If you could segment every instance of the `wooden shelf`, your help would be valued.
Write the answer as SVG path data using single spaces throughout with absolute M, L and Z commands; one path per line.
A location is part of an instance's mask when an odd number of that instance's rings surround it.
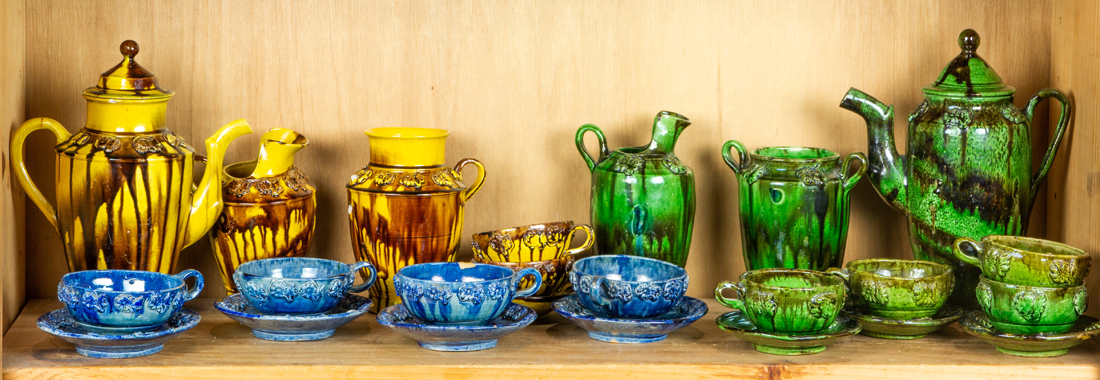
M 419 348 L 414 342 L 379 325 L 370 313 L 342 328 L 331 338 L 315 342 L 271 342 L 253 338 L 249 330 L 213 309 L 213 299 L 198 299 L 185 306 L 202 314 L 200 325 L 167 343 L 162 353 L 140 358 L 118 360 L 89 358 L 78 355 L 70 344 L 37 329 L 35 318 L 62 305 L 56 301 L 40 299 L 29 302 L 3 340 L 3 379 L 88 378 L 291 378 L 473 379 L 526 377 L 531 379 L 572 378 L 684 379 L 689 378 L 838 378 L 869 377 L 898 379 L 967 378 L 1029 379 L 1070 378 L 1100 378 L 1100 344 L 1090 340 L 1061 357 L 1045 359 L 1018 358 L 997 353 L 994 348 L 961 331 L 956 325 L 917 341 L 893 341 L 857 336 L 840 341 L 820 354 L 795 357 L 772 356 L 754 351 L 750 345 L 715 327 L 714 318 L 728 310 L 708 300 L 711 311 L 703 319 L 657 343 L 638 345 L 608 344 L 589 339 L 584 331 L 555 315 L 500 340 L 495 349 L 466 353 L 440 353 Z

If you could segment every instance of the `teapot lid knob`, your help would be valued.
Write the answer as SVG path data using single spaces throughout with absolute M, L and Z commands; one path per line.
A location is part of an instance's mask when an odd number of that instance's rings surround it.
M 120 46 L 120 52 L 128 58 L 133 59 L 139 52 L 139 46 L 135 41 L 131 40 L 125 40 Z
M 972 53 L 976 51 L 980 43 L 980 37 L 977 32 L 972 29 L 966 29 L 960 34 L 959 39 L 959 44 L 964 52 Z

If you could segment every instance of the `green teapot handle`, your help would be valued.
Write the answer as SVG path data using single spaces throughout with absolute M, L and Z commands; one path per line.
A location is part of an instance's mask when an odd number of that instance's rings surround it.
M 751 165 L 751 157 L 747 152 L 747 150 L 743 144 L 735 140 L 729 140 L 722 146 L 722 155 L 725 162 L 737 175 L 741 175 L 745 169 Z M 735 161 L 731 153 L 732 153 L 731 148 L 736 149 L 738 154 L 739 159 Z
M 847 155 L 842 164 L 842 178 L 844 191 L 845 193 L 850 192 L 865 174 L 867 169 L 867 159 L 864 153 L 860 152 L 854 152 Z M 856 172 L 849 175 L 848 172 L 853 161 L 859 161 L 859 167 Z
M 590 171 L 593 171 L 595 166 L 601 161 L 609 155 L 609 151 L 607 147 L 606 139 L 601 130 L 596 125 L 590 124 L 586 124 L 578 129 L 575 138 L 577 148 L 585 161 Z M 594 159 L 584 146 L 584 134 L 589 131 L 593 132 L 597 137 L 599 145 L 599 156 Z
M 1033 199 L 1044 180 L 1056 154 L 1068 123 L 1072 115 L 1073 109 L 1072 104 L 1063 92 L 1053 88 L 1044 88 L 1034 95 L 1028 103 L 1024 110 L 1024 114 L 1030 123 L 1033 118 L 1033 112 L 1038 103 L 1047 98 L 1053 98 L 1061 103 L 1061 107 L 1059 119 L 1054 133 L 1044 158 L 1037 171 L 1033 176 L 1030 190 Z

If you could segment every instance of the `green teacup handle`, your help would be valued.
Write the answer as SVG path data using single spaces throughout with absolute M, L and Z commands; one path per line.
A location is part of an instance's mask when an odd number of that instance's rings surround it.
M 580 225 L 576 225 L 571 228 L 569 232 L 569 236 L 568 240 L 571 242 L 574 236 L 578 230 L 584 231 L 586 234 L 586 239 L 582 245 L 576 248 L 567 250 L 565 253 L 568 255 L 576 255 L 582 253 L 593 245 L 595 237 L 592 228 L 588 225 L 582 224 Z
M 953 245 L 953 251 L 955 256 L 960 260 L 966 263 L 979 267 L 981 267 L 981 262 L 979 258 L 964 253 L 965 248 L 971 250 L 974 252 L 982 252 L 982 245 L 977 241 L 968 237 L 961 237 L 956 239 Z
M 744 285 L 740 282 L 735 283 L 731 281 L 724 281 L 719 283 L 715 290 L 715 298 L 723 305 L 729 308 L 737 310 L 744 310 L 745 306 L 744 302 L 742 299 L 745 290 Z M 731 289 L 737 294 L 737 298 L 730 299 L 723 296 L 721 291 Z
M 199 271 L 192 269 L 188 269 L 171 276 L 182 280 L 186 284 L 186 278 L 195 277 L 195 285 L 191 287 L 191 288 L 184 297 L 184 302 L 189 301 L 197 297 L 204 287 L 203 277 Z
M 735 140 L 728 140 L 723 146 L 721 152 L 724 160 L 727 164 L 737 175 L 741 175 L 745 169 L 749 167 L 752 163 L 751 158 L 743 144 Z M 739 159 L 735 161 L 732 155 L 731 147 L 732 148 L 736 149 Z
M 349 287 L 346 293 L 359 293 L 364 291 L 371 287 L 377 281 L 377 272 L 375 267 L 367 261 L 359 261 L 352 265 L 349 273 L 354 277 L 355 273 L 361 269 L 366 268 L 369 274 L 368 278 L 363 283 Z
M 522 279 L 528 276 L 533 276 L 535 281 L 532 285 L 525 289 L 517 290 L 515 297 L 526 297 L 534 295 L 541 287 L 542 283 L 542 277 L 539 271 L 533 268 L 524 268 L 516 272 L 514 284 L 517 288 Z

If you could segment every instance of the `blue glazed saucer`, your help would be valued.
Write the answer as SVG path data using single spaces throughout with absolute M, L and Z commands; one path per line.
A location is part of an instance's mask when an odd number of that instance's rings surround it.
M 68 310 L 63 308 L 40 316 L 37 320 L 37 325 L 40 329 L 75 345 L 78 354 L 95 358 L 110 358 L 114 359 L 140 357 L 154 354 L 161 351 L 165 342 L 178 334 L 196 326 L 200 320 L 199 314 L 193 311 L 181 308 L 163 324 L 150 330 L 114 334 L 88 330 L 74 320 Z
M 600 341 L 614 343 L 649 343 L 664 340 L 668 334 L 693 323 L 708 312 L 708 307 L 704 302 L 695 298 L 684 296 L 681 302 L 665 313 L 655 317 L 640 319 L 626 319 L 599 317 L 589 310 L 583 307 L 575 294 L 553 302 L 553 309 L 559 314 L 586 330 L 591 338 Z
M 537 315 L 532 309 L 513 303 L 498 317 L 491 320 L 488 324 L 476 326 L 462 325 L 436 325 L 413 316 L 402 303 L 388 307 L 377 314 L 377 319 L 380 324 L 410 338 L 415 339 L 422 348 L 437 351 L 459 352 L 484 350 L 495 347 L 498 339 L 528 326 L 536 319 Z
M 251 328 L 254 336 L 261 339 L 275 341 L 308 341 L 324 339 L 334 335 L 335 329 L 355 319 L 369 311 L 373 303 L 367 298 L 352 294 L 348 294 L 332 309 L 324 313 L 304 315 L 296 314 L 268 314 L 250 305 L 246 299 L 240 294 L 234 294 L 226 297 L 215 303 L 215 307 L 221 312 L 245 326 Z

